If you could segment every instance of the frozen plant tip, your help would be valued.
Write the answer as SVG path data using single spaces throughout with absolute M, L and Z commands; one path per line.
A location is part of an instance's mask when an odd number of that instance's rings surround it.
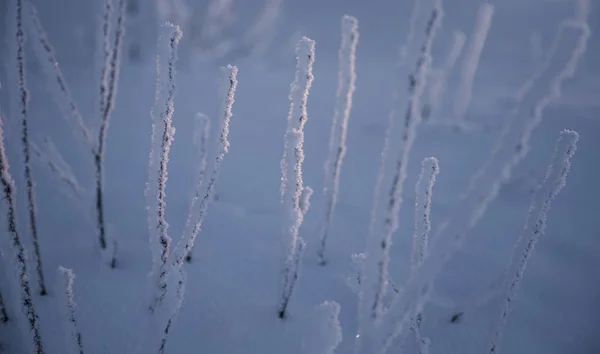
M 321 265 L 326 264 L 325 250 L 331 222 L 335 209 L 338 193 L 342 162 L 347 150 L 346 144 L 348 125 L 352 104 L 353 94 L 355 90 L 356 74 L 356 52 L 359 36 L 357 18 L 346 15 L 342 19 L 342 39 L 338 55 L 339 59 L 338 85 L 337 90 L 335 108 L 332 122 L 329 145 L 329 152 L 325 167 L 325 184 L 324 193 L 326 197 L 326 204 L 325 218 L 318 253 Z
M 547 215 L 553 201 L 566 185 L 566 181 L 571 165 L 571 160 L 576 151 L 579 135 L 576 131 L 563 130 L 558 138 L 552 160 L 547 170 L 544 181 L 534 197 L 531 205 L 523 232 L 515 248 L 515 255 L 509 267 L 509 274 L 514 274 L 512 281 L 509 285 L 508 293 L 496 328 L 491 343 L 489 353 L 493 354 L 497 353 L 500 339 L 506 325 L 514 299 L 524 275 L 528 262 L 539 239 L 545 232 L 547 221 Z
M 21 140 L 23 151 L 24 161 L 23 165 L 25 178 L 28 214 L 29 218 L 29 225 L 33 243 L 36 266 L 36 271 L 38 278 L 39 293 L 45 296 L 47 292 L 45 284 L 41 255 L 38 236 L 36 202 L 34 190 L 34 180 L 32 171 L 31 156 L 31 147 L 29 137 L 29 94 L 26 81 L 25 32 L 23 26 L 23 0 L 17 0 L 16 5 L 16 22 L 17 62 L 19 89 L 19 97 L 21 121 Z
M 298 43 L 296 49 L 297 61 L 295 78 L 292 84 L 289 97 L 290 105 L 288 116 L 288 126 L 284 140 L 284 156 L 281 163 L 283 176 L 282 181 L 287 181 L 287 176 L 293 176 L 295 182 L 289 184 L 283 183 L 282 195 L 284 202 L 284 232 L 289 238 L 288 252 L 283 269 L 283 287 L 277 307 L 278 318 L 284 318 L 299 275 L 300 260 L 304 249 L 304 243 L 299 234 L 299 230 L 305 217 L 301 204 L 302 194 L 304 190 L 302 170 L 304 159 L 303 145 L 304 141 L 304 127 L 307 121 L 307 106 L 309 93 L 314 77 L 312 72 L 315 58 L 315 42 L 307 37 L 302 37 Z
M 27 260 L 26 251 L 17 229 L 16 210 L 16 195 L 15 191 L 14 180 L 10 172 L 5 150 L 3 124 L 4 126 L 4 119 L 0 110 L 0 182 L 3 193 L 3 199 L 6 203 L 6 220 L 10 242 L 13 247 L 20 291 L 21 304 L 26 315 L 36 354 L 44 354 L 45 352 L 40 333 L 39 318 L 33 302 L 32 290 L 30 285 L 29 276 L 29 272 L 27 268 Z M 20 0 L 17 6 L 22 5 Z
M 74 298 L 74 293 L 73 286 L 75 275 L 71 269 L 60 266 L 59 269 L 64 281 L 63 286 L 66 298 L 67 310 L 67 316 L 70 327 L 71 335 L 75 342 L 76 343 L 69 342 L 68 344 L 72 349 L 72 353 L 84 354 L 82 336 L 79 330 L 76 315 L 76 304 Z
M 399 214 L 403 200 L 403 189 L 409 157 L 415 140 L 417 127 L 421 124 L 420 98 L 423 94 L 431 63 L 431 50 L 435 36 L 443 15 L 441 0 L 438 0 L 430 15 L 425 33 L 426 34 L 414 72 L 409 76 L 409 99 L 403 123 L 403 133 L 400 143 L 400 148 L 395 163 L 391 185 L 388 195 L 390 200 L 386 203 L 386 215 L 380 222 L 382 227 L 369 236 L 367 248 L 364 274 L 363 290 L 361 298 L 361 314 L 363 321 L 376 320 L 382 313 L 384 297 L 387 291 L 389 280 L 388 270 L 389 258 L 389 252 L 392 242 L 392 237 L 398 227 Z
M 171 239 L 168 233 L 168 224 L 166 218 L 166 188 L 168 177 L 168 165 L 170 148 L 174 138 L 175 129 L 172 125 L 172 119 L 174 114 L 175 76 L 175 64 L 177 57 L 177 47 L 182 36 L 182 33 L 178 26 L 168 24 L 167 26 L 169 33 L 169 56 L 167 64 L 167 93 L 163 109 L 161 116 L 163 129 L 162 130 L 161 149 L 158 173 L 157 222 L 156 227 L 158 234 L 158 242 L 160 246 L 160 263 L 158 267 L 158 292 L 149 309 L 154 312 L 156 306 L 160 305 L 166 295 L 167 289 L 168 262 L 170 249 Z

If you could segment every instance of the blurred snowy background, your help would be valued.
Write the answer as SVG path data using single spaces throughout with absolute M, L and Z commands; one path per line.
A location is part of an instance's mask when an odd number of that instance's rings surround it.
M 85 353 L 149 353 L 158 351 L 159 337 L 147 311 L 152 284 L 145 195 L 156 75 L 157 37 L 165 20 L 179 25 L 183 33 L 177 65 L 174 124 L 176 132 L 170 155 L 167 195 L 169 232 L 176 242 L 185 225 L 199 161 L 197 112 L 209 116 L 211 145 L 217 136 L 222 108 L 222 65 L 237 64 L 239 81 L 230 128 L 230 150 L 223 162 L 215 197 L 196 243 L 192 262 L 185 265 L 187 280 L 183 306 L 171 328 L 165 353 L 261 353 L 266 354 L 331 353 L 338 337 L 330 318 L 333 305 L 320 306 L 325 300 L 338 302 L 342 339 L 334 353 L 353 353 L 358 326 L 358 295 L 347 285 L 355 270 L 351 255 L 364 252 L 381 152 L 390 110 L 397 109 L 396 120 L 401 125 L 407 101 L 408 75 L 413 72 L 434 0 L 127 0 L 124 42 L 115 108 L 110 122 L 105 161 L 105 214 L 109 240 L 118 240 L 117 267 L 110 270 L 98 249 L 95 216 L 94 161 L 55 98 L 57 90 L 47 59 L 40 52 L 26 15 L 26 64 L 31 142 L 40 148 L 43 158 L 33 157 L 40 246 L 49 295 L 33 297 L 39 313 L 43 343 L 48 354 L 69 353 L 71 343 L 57 267 L 71 267 L 76 275 L 74 293 Z M 493 292 L 524 225 L 533 192 L 543 178 L 561 129 L 575 130 L 581 135 L 566 186 L 550 209 L 547 229 L 532 255 L 501 341 L 500 353 L 600 353 L 600 283 L 596 280 L 600 262 L 600 222 L 597 205 L 600 198 L 600 168 L 596 167 L 600 145 L 600 42 L 595 34 L 600 25 L 600 9 L 594 0 L 585 17 L 592 33 L 574 77 L 563 82 L 561 95 L 543 111 L 543 120 L 530 139 L 530 150 L 461 247 L 437 275 L 433 293 L 423 312 L 422 334 L 430 339 L 429 353 L 487 353 L 506 294 Z M 463 63 L 475 26 L 481 0 L 444 0 L 444 17 L 432 47 L 432 68 L 443 68 L 457 38 L 466 35 L 465 48 L 447 77 L 445 94 L 420 127 L 408 162 L 399 230 L 394 234 L 389 271 L 393 283 L 401 287 L 408 278 L 414 219 L 415 186 L 423 157 L 437 156 L 441 169 L 434 189 L 432 211 L 433 234 L 455 210 L 471 176 L 489 159 L 495 142 L 515 105 L 518 88 L 550 58 L 550 62 L 522 106 L 515 130 L 527 125 L 536 102 L 544 96 L 576 47 L 582 31 L 567 28 L 555 43 L 563 21 L 580 16 L 582 0 L 516 0 L 488 1 L 495 10 L 473 83 L 472 98 L 464 119 L 469 129 L 453 126 Z M 282 208 L 279 194 L 284 133 L 295 64 L 294 46 L 303 35 L 316 41 L 315 77 L 309 98 L 305 140 L 304 184 L 316 190 L 300 232 L 307 244 L 296 289 L 285 321 L 275 317 L 285 250 L 289 240 L 282 232 Z M 35 6 L 71 92 L 89 128 L 98 131 L 103 0 L 23 1 Z M 327 266 L 318 265 L 317 248 L 326 201 L 321 192 L 336 94 L 342 15 L 358 18 L 360 38 L 356 55 L 356 89 L 348 128 L 347 153 L 342 166 L 338 203 L 331 226 Z M 23 177 L 15 30 L 15 0 L 0 0 L 0 105 L 4 119 L 4 139 L 11 171 L 16 181 L 19 230 L 28 250 L 32 285 L 36 285 Z M 21 308 L 5 218 L 0 219 L 0 289 L 10 320 L 0 324 L 0 353 L 32 353 L 29 329 Z M 47 160 L 58 161 L 58 150 L 82 189 L 79 197 L 48 167 Z M 405 45 L 414 18 L 414 34 L 403 66 L 398 66 L 400 48 Z M 396 343 L 388 353 L 419 353 L 417 348 Z M 389 164 L 382 194 L 387 195 L 393 164 Z M 396 148 L 401 136 L 391 136 L 391 149 Z M 432 79 L 421 102 L 428 103 Z M 422 10 L 413 18 L 415 2 Z

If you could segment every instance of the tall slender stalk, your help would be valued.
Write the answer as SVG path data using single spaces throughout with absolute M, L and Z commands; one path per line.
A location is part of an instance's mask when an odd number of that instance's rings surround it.
M 31 162 L 31 148 L 29 138 L 29 109 L 28 105 L 29 97 L 29 93 L 27 89 L 26 74 L 26 70 L 25 45 L 26 37 L 23 26 L 23 0 L 17 0 L 16 7 L 16 31 L 17 53 L 17 63 L 19 88 L 21 123 L 21 141 L 23 150 L 24 160 L 23 164 L 25 177 L 29 225 L 33 243 L 38 281 L 39 292 L 42 296 L 47 294 L 45 283 L 41 254 L 39 243 L 37 222 L 36 201 L 34 187 L 34 181 Z
M 26 252 L 17 228 L 16 211 L 16 198 L 14 182 L 13 178 L 10 172 L 4 144 L 4 130 L 3 132 L 4 119 L 0 111 L 0 183 L 3 194 L 3 199 L 7 205 L 7 220 L 8 232 L 12 246 L 14 251 L 20 289 L 21 303 L 27 317 L 36 354 L 45 354 L 40 332 L 39 318 L 33 302 L 32 292 L 29 279 L 29 275 Z M 18 1 L 18 6 L 23 4 Z
M 103 173 L 105 154 L 105 148 L 109 122 L 115 103 L 120 62 L 121 49 L 124 33 L 125 0 L 119 0 L 117 16 L 117 24 L 112 48 L 108 48 L 107 44 L 109 41 L 110 32 L 109 21 L 111 13 L 111 6 L 112 0 L 106 0 L 106 10 L 104 14 L 103 35 L 104 33 L 104 48 L 105 62 L 102 70 L 101 87 L 101 100 L 100 104 L 101 116 L 101 124 L 98 136 L 97 148 L 94 154 L 94 161 L 96 169 L 96 206 L 97 222 L 100 246 L 103 250 L 107 248 L 104 211 L 103 188 Z

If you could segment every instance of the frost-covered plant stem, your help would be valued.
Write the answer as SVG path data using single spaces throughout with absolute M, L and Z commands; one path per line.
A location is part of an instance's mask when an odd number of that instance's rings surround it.
M 0 182 L 3 193 L 3 199 L 7 205 L 7 219 L 8 233 L 15 255 L 15 260 L 18 278 L 21 294 L 21 303 L 27 317 L 29 328 L 31 332 L 33 344 L 36 354 L 44 354 L 45 352 L 40 333 L 39 318 L 33 302 L 32 292 L 29 279 L 29 273 L 27 267 L 27 260 L 26 251 L 17 229 L 16 210 L 16 198 L 14 182 L 13 178 L 10 172 L 4 144 L 4 130 L 3 132 L 4 119 L 0 111 Z
M 112 0 L 106 0 L 106 8 L 103 19 L 104 51 L 104 65 L 102 69 L 100 93 L 100 110 L 101 124 L 99 129 L 97 146 L 94 152 L 94 159 L 96 171 L 96 207 L 97 223 L 99 238 L 99 243 L 102 250 L 106 249 L 107 245 L 105 230 L 103 195 L 103 173 L 105 154 L 105 147 L 108 130 L 109 122 L 115 103 L 120 65 L 121 48 L 125 29 L 124 25 L 125 7 L 126 0 L 119 0 L 117 16 L 117 23 L 112 48 L 110 48 L 110 28 L 109 23 L 112 11 Z
M 38 234 L 36 204 L 34 189 L 34 181 L 31 162 L 31 148 L 29 138 L 29 109 L 28 105 L 29 97 L 26 80 L 26 70 L 25 45 L 26 37 L 23 25 L 23 0 L 16 0 L 16 31 L 17 53 L 17 65 L 18 73 L 21 122 L 21 141 L 23 150 L 24 160 L 23 166 L 26 186 L 27 204 L 29 219 L 29 225 L 33 243 L 36 266 L 36 271 L 38 278 L 39 293 L 45 296 L 47 292 L 45 284 Z
M 435 184 L 436 178 L 439 173 L 439 163 L 436 157 L 430 157 L 423 160 L 421 171 L 415 189 L 416 194 L 415 211 L 415 220 L 411 259 L 411 273 L 413 273 L 419 268 L 425 257 L 429 240 L 429 235 L 431 228 L 431 219 L 430 221 L 432 198 L 433 188 Z
M 307 119 L 307 106 L 309 93 L 314 77 L 312 72 L 315 58 L 315 42 L 307 37 L 302 37 L 296 47 L 297 62 L 295 77 L 290 89 L 290 106 L 288 116 L 288 127 L 284 139 L 284 156 L 281 163 L 283 176 L 293 176 L 294 183 L 284 185 L 283 193 L 284 207 L 284 232 L 289 238 L 288 252 L 283 269 L 283 287 L 277 307 L 278 318 L 284 318 L 299 275 L 299 268 L 301 257 L 305 245 L 299 234 L 299 230 L 304 218 L 304 212 L 301 206 L 302 195 L 304 190 L 302 170 L 304 159 L 303 145 L 304 141 L 304 129 Z
M 175 291 L 175 299 L 173 304 L 166 324 L 162 331 L 162 336 L 158 352 L 160 354 L 165 352 L 166 345 L 171 326 L 178 313 L 182 303 L 185 290 L 186 278 L 186 274 L 183 266 L 185 257 L 194 246 L 195 239 L 200 231 L 207 211 L 208 202 L 212 200 L 214 192 L 214 186 L 220 171 L 220 165 L 229 149 L 229 126 L 230 120 L 233 115 L 232 109 L 235 98 L 235 94 L 238 82 L 237 77 L 238 70 L 236 66 L 228 65 L 226 68 L 228 73 L 227 78 L 228 88 L 225 100 L 225 107 L 221 122 L 221 128 L 215 160 L 205 195 L 201 201 L 193 229 L 192 234 L 185 234 L 181 241 L 181 243 L 174 255 L 174 260 L 170 274 L 177 281 L 172 281 L 171 284 L 177 283 Z
M 415 273 L 422 263 L 427 251 L 427 247 L 429 240 L 429 235 L 431 228 L 431 219 L 430 221 L 433 188 L 435 184 L 436 178 L 439 173 L 439 161 L 434 157 L 429 157 L 422 160 L 422 166 L 415 189 L 416 196 L 415 209 L 415 222 L 412 249 L 411 258 L 411 274 Z M 421 335 L 422 312 L 418 312 L 415 317 L 411 319 L 410 331 L 415 337 L 420 348 L 420 354 L 426 352 L 429 345 L 429 340 Z M 396 295 L 400 291 L 395 291 Z
M 338 55 L 339 61 L 338 83 L 335 108 L 331 128 L 328 157 L 325 166 L 325 184 L 324 193 L 326 197 L 326 207 L 324 223 L 318 253 L 321 265 L 326 264 L 325 251 L 330 226 L 337 200 L 342 162 L 347 150 L 346 144 L 348 125 L 352 104 L 353 94 L 355 90 L 356 74 L 356 50 L 359 38 L 358 21 L 355 17 L 345 15 L 342 19 L 342 40 Z
M 421 48 L 421 52 L 414 73 L 410 75 L 409 86 L 409 101 L 404 120 L 404 129 L 399 152 L 395 162 L 395 166 L 387 206 L 386 215 L 382 221 L 382 227 L 369 236 L 367 248 L 362 291 L 360 316 L 363 323 L 361 327 L 367 328 L 367 322 L 376 320 L 381 314 L 383 307 L 383 299 L 387 291 L 388 283 L 389 248 L 391 248 L 392 236 L 398 227 L 398 220 L 400 208 L 402 203 L 403 185 L 406 178 L 406 168 L 415 138 L 417 128 L 421 122 L 420 99 L 423 94 L 426 80 L 431 62 L 431 48 L 443 14 L 441 0 L 437 0 L 427 25 L 425 41 Z
M 456 213 L 453 218 L 449 219 L 443 228 L 438 229 L 430 244 L 429 251 L 422 265 L 405 285 L 401 294 L 395 298 L 386 315 L 379 326 L 380 330 L 377 334 L 377 342 L 384 343 L 384 348 L 388 348 L 396 337 L 402 333 L 403 327 L 411 314 L 419 312 L 428 297 L 436 276 L 454 253 L 464 242 L 468 233 L 478 222 L 490 203 L 494 200 L 499 191 L 501 184 L 509 178 L 513 169 L 526 155 L 529 140 L 535 128 L 541 123 L 544 109 L 551 103 L 560 96 L 563 82 L 575 74 L 579 61 L 585 53 L 590 33 L 587 17 L 590 13 L 585 11 L 579 17 L 570 21 L 570 27 L 581 30 L 579 38 L 575 42 L 575 47 L 568 58 L 565 64 L 551 81 L 549 92 L 535 104 L 532 116 L 525 120 L 525 126 L 512 132 L 516 136 L 516 140 L 510 140 L 499 145 L 498 151 L 492 154 L 485 170 L 479 173 L 478 188 L 469 191 L 460 201 L 456 208 Z M 586 8 L 580 4 L 589 4 L 589 0 L 580 0 L 579 7 Z
M 79 330 L 76 315 L 76 304 L 74 298 L 74 291 L 73 287 L 75 276 L 74 272 L 71 269 L 60 266 L 59 270 L 64 279 L 63 287 L 65 292 L 67 308 L 67 317 L 70 327 L 71 334 L 75 342 L 76 343 L 68 343 L 69 347 L 72 347 L 73 351 L 79 354 L 84 354 L 82 336 Z
M 172 124 L 172 120 L 174 112 L 175 76 L 175 63 L 177 59 L 177 47 L 182 36 L 182 33 L 178 26 L 168 24 L 167 27 L 170 32 L 169 39 L 169 56 L 167 64 L 167 94 L 164 105 L 164 109 L 161 114 L 162 124 L 163 125 L 161 143 L 161 149 L 158 173 L 157 221 L 156 228 L 158 232 L 158 242 L 160 245 L 160 263 L 157 268 L 158 269 L 157 280 L 158 291 L 150 306 L 152 313 L 158 305 L 162 302 L 167 292 L 167 278 L 169 265 L 168 262 L 170 249 L 171 239 L 168 233 L 168 224 L 166 220 L 166 187 L 168 176 L 168 165 L 170 149 L 174 136 L 175 130 Z
M 195 194 L 190 204 L 189 211 L 184 230 L 185 234 L 191 234 L 192 220 L 195 220 L 194 224 L 198 221 L 194 216 L 200 213 L 196 210 L 197 203 L 202 193 L 201 189 L 204 185 L 204 180 L 206 172 L 207 162 L 207 144 L 209 136 L 210 126 L 210 121 L 207 116 L 198 113 L 197 117 L 202 123 L 200 141 L 200 163 L 197 180 Z M 187 262 L 191 262 L 193 249 L 189 249 L 191 250 L 186 254 L 185 259 Z
M 566 179 L 569 172 L 572 158 L 575 153 L 579 136 L 575 131 L 563 130 L 558 138 L 552 160 L 547 170 L 544 181 L 534 197 L 531 205 L 523 232 L 515 248 L 515 254 L 509 267 L 510 274 L 514 274 L 512 281 L 509 285 L 508 293 L 496 328 L 491 341 L 489 353 L 494 354 L 498 352 L 499 343 L 511 310 L 512 304 L 524 275 L 527 264 L 539 239 L 545 232 L 547 220 L 547 214 L 553 201 L 566 185 Z

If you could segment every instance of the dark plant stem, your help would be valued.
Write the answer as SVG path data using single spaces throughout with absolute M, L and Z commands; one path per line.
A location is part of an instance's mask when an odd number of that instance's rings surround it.
M 29 217 L 30 229 L 32 236 L 36 265 L 36 271 L 38 278 L 39 293 L 43 296 L 47 294 L 44 277 L 38 235 L 36 210 L 35 203 L 34 182 L 31 165 L 31 159 L 28 120 L 28 104 L 29 94 L 26 85 L 25 58 L 25 33 L 23 27 L 23 5 L 22 0 L 17 0 L 16 13 L 17 66 L 19 81 L 20 106 L 22 134 L 21 139 L 24 157 L 24 170 L 26 187 L 27 203 Z
M 43 354 L 45 353 L 41 338 L 38 315 L 33 303 L 32 294 L 27 266 L 27 261 L 26 252 L 17 229 L 17 224 L 15 212 L 16 208 L 15 191 L 14 181 L 10 172 L 5 150 L 3 126 L 4 120 L 0 113 L 0 183 L 3 194 L 3 199 L 7 205 L 7 223 L 10 240 L 15 253 L 15 261 L 18 273 L 18 280 L 21 292 L 21 303 L 26 314 L 36 354 Z M 17 13 L 20 14 L 22 7 L 22 0 L 17 0 Z M 21 24 L 20 28 L 22 29 L 22 18 L 17 17 L 17 23 Z
M 111 114 L 115 104 L 116 88 L 119 73 L 120 57 L 120 51 L 124 34 L 124 16 L 125 0 L 119 0 L 119 5 L 117 19 L 117 25 L 112 49 L 105 48 L 108 41 L 109 31 L 108 19 L 110 18 L 111 9 L 110 0 L 106 4 L 103 32 L 105 37 L 105 46 L 104 50 L 105 62 L 102 73 L 101 94 L 101 124 L 99 132 L 97 149 L 94 154 L 94 158 L 96 170 L 96 209 L 100 248 L 104 250 L 107 246 L 104 213 L 103 188 L 103 171 L 105 152 L 106 139 L 108 131 L 108 126 Z

